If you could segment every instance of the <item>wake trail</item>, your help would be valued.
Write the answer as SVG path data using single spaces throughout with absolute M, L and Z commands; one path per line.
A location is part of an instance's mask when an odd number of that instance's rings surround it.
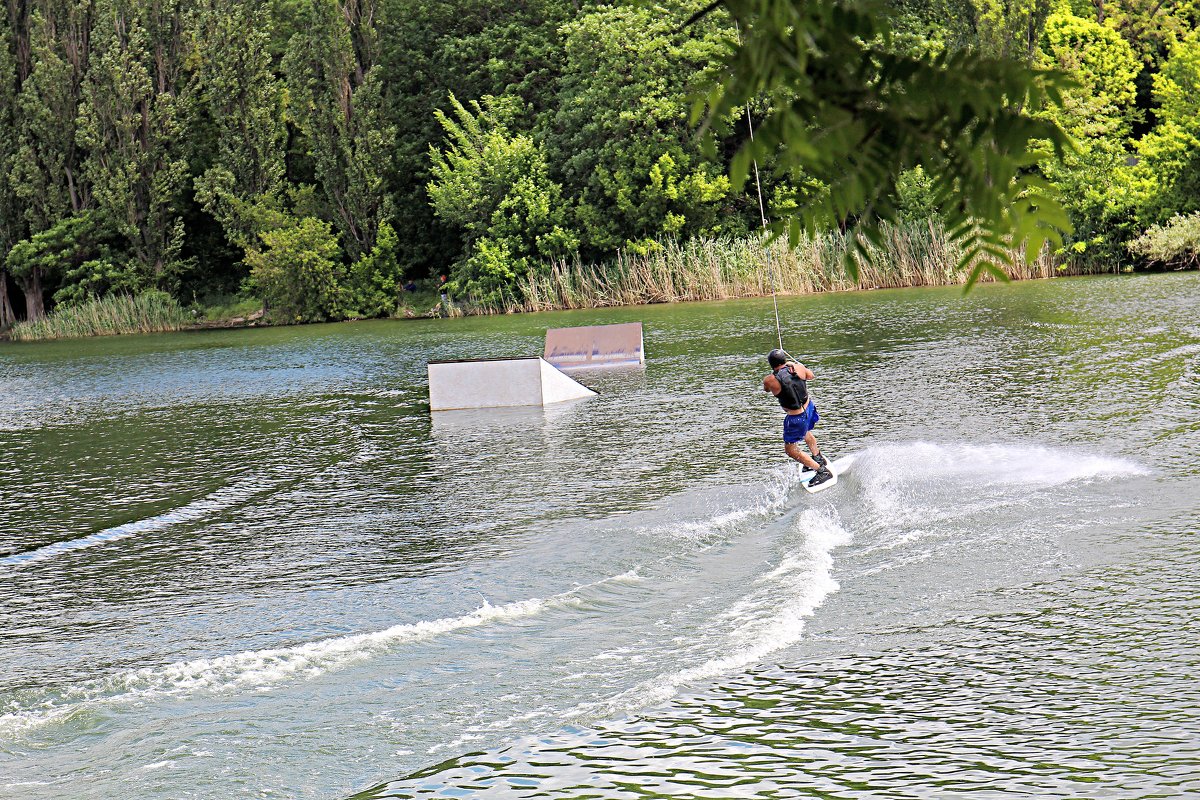
M 10 711 L 0 715 L 0 734 L 17 735 L 56 721 L 64 721 L 84 708 L 101 704 L 131 703 L 145 699 L 179 697 L 201 692 L 224 693 L 246 689 L 260 690 L 295 680 L 308 680 L 389 651 L 395 646 L 429 640 L 450 632 L 532 617 L 552 608 L 585 608 L 582 592 L 609 583 L 627 584 L 641 580 L 633 569 L 543 599 L 533 598 L 494 606 L 485 599 L 480 607 L 464 615 L 399 624 L 382 630 L 324 639 L 286 647 L 270 648 L 126 671 L 67 687 L 19 709 L 10 703 Z
M 256 475 L 211 493 L 180 507 L 155 516 L 122 524 L 76 539 L 56 543 L 32 550 L 0 558 L 0 567 L 18 568 L 76 551 L 87 549 L 136 536 L 160 532 L 176 526 L 195 522 L 245 502 L 258 495 L 272 490 L 297 477 L 290 475 Z
M 0 568 L 19 568 L 58 557 L 65 554 L 104 545 L 132 537 L 161 532 L 176 526 L 202 521 L 210 515 L 222 512 L 291 483 L 312 479 L 319 479 L 337 470 L 347 463 L 365 463 L 378 457 L 378 448 L 369 444 L 360 444 L 358 452 L 340 459 L 314 472 L 310 465 L 296 464 L 284 465 L 246 477 L 178 508 L 144 519 L 128 522 L 96 532 L 80 538 L 55 543 L 25 552 L 13 554 L 0 558 Z
M 789 464 L 774 467 L 760 483 L 742 487 L 753 491 L 753 500 L 745 503 L 742 499 L 727 501 L 716 508 L 704 509 L 699 498 L 673 497 L 673 505 L 698 506 L 703 517 L 681 520 L 673 510 L 666 521 L 639 525 L 634 528 L 635 533 L 651 536 L 665 536 L 700 543 L 742 532 L 747 522 L 753 519 L 770 518 L 791 507 L 795 492 L 801 485 L 802 469 Z
M 1054 489 L 1065 485 L 1151 472 L 1143 466 L 1123 458 L 1051 448 L 1008 445 L 948 445 L 918 442 L 872 446 L 850 455 L 855 462 L 846 488 L 824 498 L 830 502 L 807 501 L 791 523 L 803 541 L 748 586 L 744 594 L 711 621 L 722 630 L 719 641 L 706 642 L 696 664 L 662 672 L 606 699 L 578 704 L 565 712 L 566 719 L 609 717 L 668 702 L 687 684 L 707 681 L 762 663 L 767 657 L 800 643 L 807 622 L 841 586 L 834 575 L 835 552 L 855 539 L 832 502 L 861 510 L 865 501 L 868 517 L 876 520 L 903 517 L 938 526 L 941 504 L 961 510 L 961 505 L 1012 505 L 1022 498 L 1013 496 L 1014 485 L 1029 489 Z M 765 495 L 753 503 L 683 526 L 683 535 L 712 534 L 743 526 L 745 520 L 792 509 L 800 471 L 789 466 L 771 474 Z M 888 540 L 888 547 L 902 544 Z
M 806 622 L 840 586 L 833 575 L 835 550 L 851 542 L 852 536 L 832 507 L 804 509 L 794 521 L 794 529 L 803 535 L 800 547 L 786 554 L 776 566 L 756 579 L 747 594 L 712 621 L 726 624 L 728 633 L 709 647 L 710 651 L 725 651 L 700 663 L 650 678 L 606 700 L 579 704 L 567 712 L 567 718 L 602 716 L 607 717 L 663 703 L 675 696 L 684 685 L 716 678 L 759 663 L 772 654 L 797 644 L 802 638 Z

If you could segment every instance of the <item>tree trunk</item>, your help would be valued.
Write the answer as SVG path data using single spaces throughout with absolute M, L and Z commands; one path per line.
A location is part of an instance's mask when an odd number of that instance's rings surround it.
M 28 321 L 36 321 L 45 317 L 45 311 L 40 268 L 33 268 L 27 280 L 21 282 L 21 286 L 26 298 L 26 317 Z
M 15 315 L 8 297 L 8 277 L 7 270 L 0 269 L 0 331 L 12 326 L 16 321 Z

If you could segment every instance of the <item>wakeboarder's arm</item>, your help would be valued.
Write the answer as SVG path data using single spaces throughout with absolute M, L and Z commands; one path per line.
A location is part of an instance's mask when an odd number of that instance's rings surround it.
M 763 390 L 777 396 L 782 388 L 776 376 L 773 373 L 766 376 L 763 381 Z
M 792 372 L 799 378 L 803 380 L 812 380 L 815 378 L 815 374 L 801 363 L 797 362 L 787 362 L 787 365 Z

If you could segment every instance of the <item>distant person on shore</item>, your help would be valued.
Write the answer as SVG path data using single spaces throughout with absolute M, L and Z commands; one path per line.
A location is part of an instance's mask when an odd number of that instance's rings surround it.
M 783 350 L 775 349 L 768 354 L 767 359 L 772 372 L 763 379 L 763 389 L 776 397 L 786 414 L 783 427 L 784 450 L 787 455 L 816 473 L 808 484 L 811 488 L 834 478 L 822 453 L 812 431 L 820 419 L 816 407 L 808 392 L 807 381 L 815 378 L 814 373 L 802 364 L 795 361 Z M 810 450 L 811 456 L 804 453 L 798 445 L 802 439 Z
M 447 276 L 443 274 L 439 276 L 438 290 L 440 297 L 440 315 L 444 317 L 449 315 L 449 292 Z

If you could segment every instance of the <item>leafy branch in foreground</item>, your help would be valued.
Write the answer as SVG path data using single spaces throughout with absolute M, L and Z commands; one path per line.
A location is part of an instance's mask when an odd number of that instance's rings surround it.
M 1059 73 L 962 50 L 922 55 L 898 53 L 891 46 L 891 31 L 882 8 L 836 0 L 718 0 L 739 25 L 741 43 L 731 49 L 716 87 L 693 110 L 699 118 L 707 106 L 706 127 L 730 118 L 750 100 L 766 99 L 769 110 L 750 141 L 734 157 L 730 172 L 739 188 L 753 160 L 775 159 L 776 167 L 817 180 L 826 189 L 805 201 L 793 218 L 776 225 L 794 243 L 804 234 L 836 227 L 846 229 L 852 244 L 843 263 L 850 276 L 857 277 L 856 255 L 866 260 L 881 238 L 881 223 L 897 219 L 895 200 L 898 176 L 919 165 L 932 179 L 934 205 L 963 255 L 958 268 L 971 268 L 967 289 L 986 271 L 1004 280 L 1001 264 L 1012 264 L 1012 250 L 1022 249 L 1030 261 L 1048 241 L 1058 244 L 1071 225 L 1052 188 L 1033 168 L 1052 149 L 1060 159 L 1070 146 L 1069 138 L 1054 122 L 1033 115 L 1049 103 L 1059 105 L 1068 80 Z

